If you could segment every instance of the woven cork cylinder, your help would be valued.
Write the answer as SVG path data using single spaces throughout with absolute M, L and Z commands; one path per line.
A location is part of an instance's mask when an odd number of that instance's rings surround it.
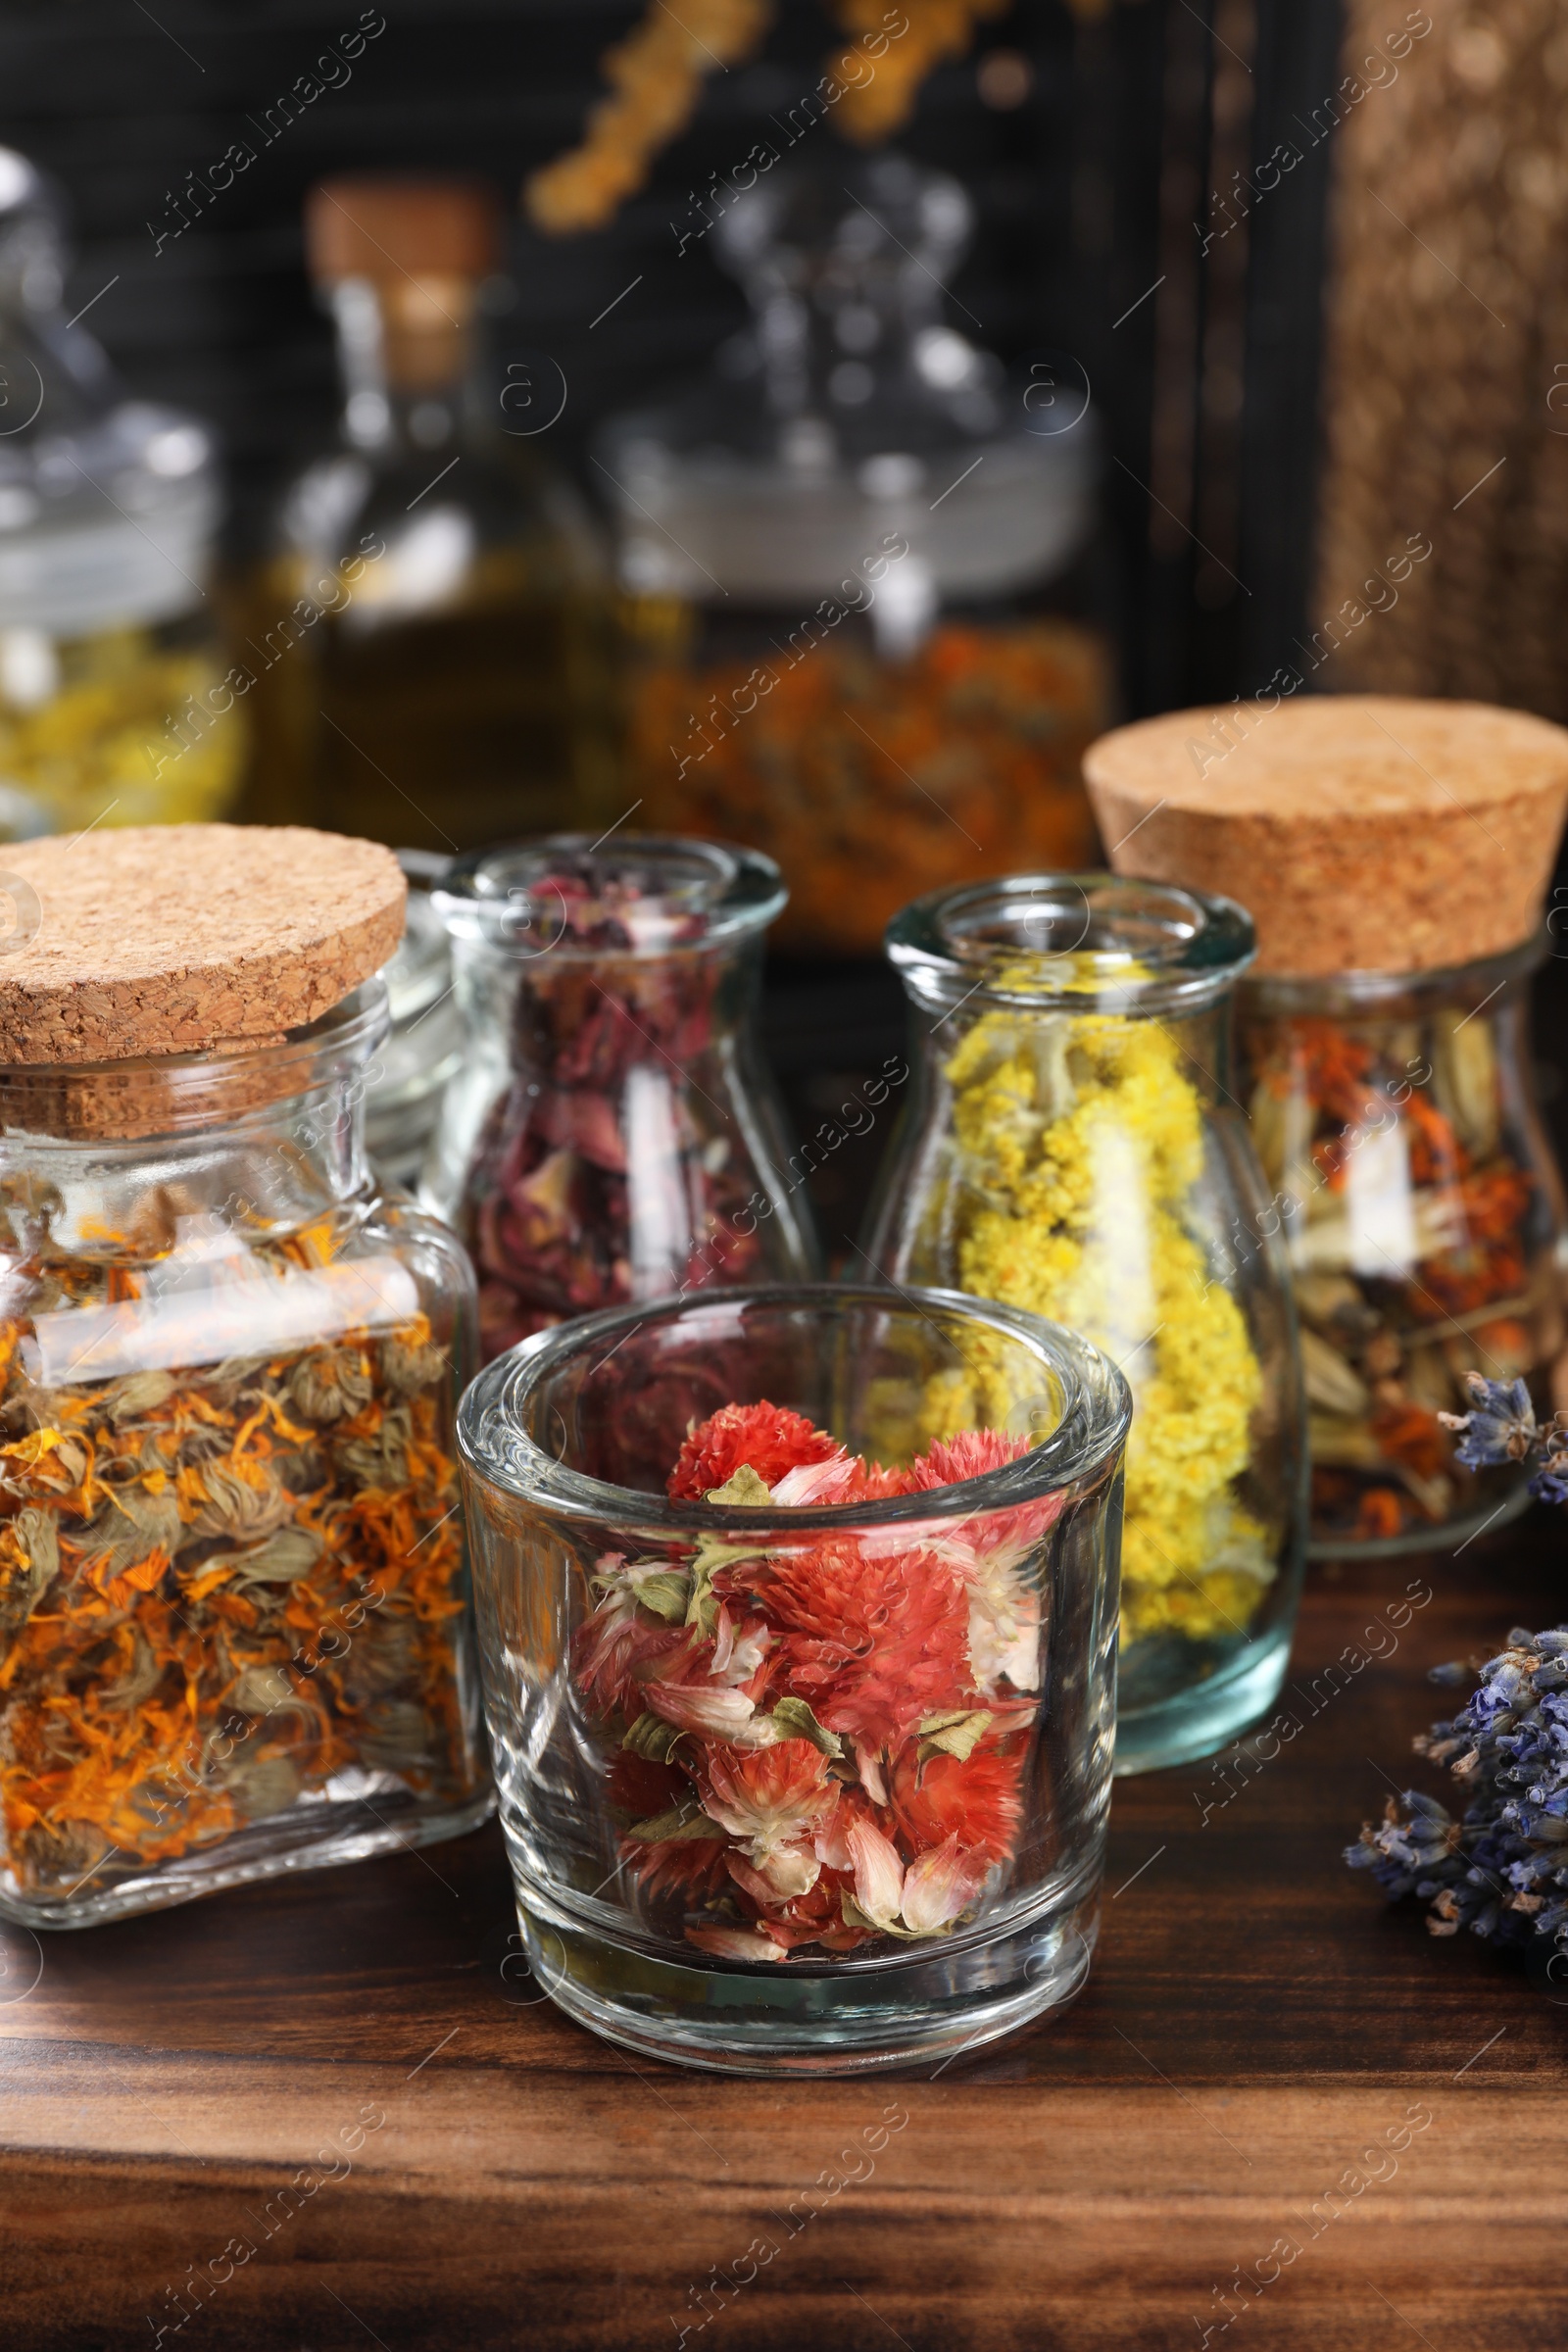
M 1084 768 L 1099 826 L 1116 872 L 1191 886 L 1237 900 L 1252 913 L 1260 942 L 1255 972 L 1314 976 L 1355 971 L 1411 972 L 1450 967 L 1516 947 L 1538 928 L 1568 801 L 1568 729 L 1533 716 L 1485 705 L 1344 694 L 1178 711 L 1114 730 L 1091 746 Z
M 396 858 L 381 845 L 304 829 L 193 824 L 42 839 L 0 849 L 0 891 L 13 911 L 10 938 L 0 939 L 0 1120 L 6 1127 L 124 1138 L 261 1105 L 299 1085 L 297 1054 L 273 1052 L 296 1030 L 327 1013 L 390 957 L 403 934 L 406 885 Z

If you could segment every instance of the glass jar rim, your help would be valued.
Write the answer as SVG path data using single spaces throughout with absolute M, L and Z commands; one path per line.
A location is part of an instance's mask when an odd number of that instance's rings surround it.
M 1257 944 L 1251 916 L 1234 901 L 1179 885 L 1093 870 L 1028 873 L 937 890 L 909 904 L 888 925 L 885 948 L 910 994 L 926 1008 L 950 1012 L 970 999 L 1016 1009 L 1112 1012 L 1138 1017 L 1200 1009 L 1226 992 L 1254 959 Z
M 139 1097 L 157 1108 L 153 1124 L 143 1116 L 123 1135 L 107 1123 L 102 1130 L 106 1143 L 154 1144 L 159 1137 L 210 1126 L 236 1124 L 248 1116 L 275 1117 L 278 1105 L 364 1066 L 388 1031 L 389 1004 L 386 981 L 376 972 L 318 1018 L 252 1046 L 239 1041 L 183 1054 L 131 1056 L 102 1061 L 0 1064 L 0 1140 L 24 1137 L 29 1147 L 57 1142 L 76 1150 L 90 1142 L 94 1127 L 90 1104 L 133 1106 Z M 88 1115 L 61 1117 L 73 1105 Z
M 634 1525 L 653 1540 L 690 1538 L 735 1526 L 742 1511 L 745 1525 L 811 1535 L 905 1528 L 1018 1507 L 1094 1476 L 1124 1443 L 1133 1411 L 1131 1393 L 1119 1368 L 1082 1335 L 1030 1313 L 954 1291 L 842 1282 L 712 1288 L 699 1295 L 613 1308 L 537 1333 L 497 1358 L 472 1381 L 459 1404 L 457 1446 L 464 1463 L 487 1483 L 570 1520 Z M 546 1379 L 576 1357 L 597 1354 L 602 1362 L 637 1328 L 771 1306 L 841 1313 L 846 1307 L 895 1309 L 901 1304 L 920 1316 L 953 1315 L 1024 1346 L 1060 1385 L 1062 1404 L 1055 1428 L 1018 1459 L 971 1479 L 906 1495 L 833 1505 L 756 1507 L 684 1500 L 616 1486 L 566 1467 L 535 1443 L 522 1424 L 528 1400 Z M 1091 1375 L 1108 1376 L 1110 1403 L 1098 1403 L 1091 1392 Z
M 488 846 L 454 861 L 432 887 L 430 900 L 454 940 L 478 943 L 510 960 L 527 962 L 551 955 L 589 959 L 651 959 L 704 952 L 759 932 L 777 917 L 789 896 L 776 862 L 760 852 L 730 844 L 654 832 L 623 832 L 614 827 L 594 839 L 583 832 L 562 832 Z M 582 906 L 594 907 L 596 922 L 613 921 L 627 935 L 622 943 L 598 944 L 574 937 L 568 898 L 560 885 L 567 878 L 584 886 Z M 649 877 L 662 886 L 649 890 Z
M 1459 963 L 1402 971 L 1351 970 L 1320 975 L 1256 972 L 1248 975 L 1243 1001 L 1251 1012 L 1272 1015 L 1384 1010 L 1401 1001 L 1431 1002 L 1478 988 L 1483 993 L 1467 1017 L 1479 1012 L 1505 983 L 1534 971 L 1546 957 L 1550 941 L 1544 927 L 1512 948 Z

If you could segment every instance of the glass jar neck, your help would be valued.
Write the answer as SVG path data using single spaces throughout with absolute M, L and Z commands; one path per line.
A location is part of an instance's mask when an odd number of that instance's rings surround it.
M 475 354 L 475 287 L 464 278 L 423 276 L 396 285 L 381 285 L 365 278 L 344 279 L 330 289 L 344 400 L 343 432 L 353 446 L 369 453 L 438 449 L 457 440 L 468 420 L 467 387 Z
M 216 1247 L 233 1233 L 255 1242 L 296 1234 L 318 1221 L 331 1222 L 369 1181 L 364 1147 L 364 1097 L 379 1066 L 370 1056 L 385 1028 L 385 988 L 376 979 L 318 1022 L 253 1051 L 130 1060 L 122 1063 L 0 1068 L 0 1202 L 19 1252 L 131 1260 Z
M 728 1021 L 737 1018 L 757 972 L 761 937 L 786 901 L 777 867 L 757 853 L 675 836 L 620 834 L 613 840 L 562 833 L 472 855 L 450 869 L 431 895 L 452 939 L 456 990 L 474 1040 L 513 1035 L 526 1054 L 529 1023 L 552 1041 L 550 1056 L 585 1086 L 603 1080 L 603 1068 L 664 1053 L 678 1065 L 689 1038 L 680 1008 L 705 1002 Z M 625 1033 L 612 1040 L 604 1031 L 611 1015 Z
M 1331 1017 L 1345 1021 L 1420 1017 L 1440 1005 L 1462 1004 L 1467 1017 L 1497 1000 L 1510 983 L 1529 977 L 1545 958 L 1550 941 L 1544 931 L 1501 954 L 1459 964 L 1407 972 L 1349 971 L 1327 975 L 1249 974 L 1242 992 L 1243 1012 L 1259 1018 Z
M 605 1086 L 606 1076 L 589 1048 L 574 1070 L 572 1045 L 594 1023 L 624 1028 L 625 1059 L 663 1062 L 680 1074 L 684 1055 L 709 1051 L 736 1032 L 754 1005 L 760 980 L 761 935 L 755 932 L 659 956 L 540 950 L 533 955 L 460 934 L 453 939 L 454 989 L 467 1034 L 474 1042 L 505 1040 L 513 1068 L 527 1072 L 543 1061 L 588 1090 Z
M 947 1009 L 935 1008 L 913 988 L 909 989 L 911 1056 L 920 1063 L 922 1098 L 927 1109 L 946 1101 L 950 1087 L 969 1088 L 994 1078 L 1004 1101 L 1010 1091 L 1005 1065 L 1015 1060 L 1049 1069 L 1071 1068 L 1075 1048 L 1098 1057 L 1110 1049 L 1110 1033 L 1118 1033 L 1115 1058 L 1174 1065 L 1207 1109 L 1244 1110 L 1235 1091 L 1232 1046 L 1232 994 L 1227 991 L 1184 1009 L 1153 1010 L 1090 992 L 1080 998 L 1064 995 L 1031 1003 L 995 998 L 982 991 Z M 1143 1054 L 1133 1039 L 1145 1031 L 1152 1043 Z
M 1078 1017 L 1095 1012 L 1169 1022 L 1222 1004 L 1251 960 L 1256 947 L 1250 917 L 1233 902 L 1166 885 L 1086 871 L 1080 874 L 1027 874 L 932 893 L 901 911 L 887 932 L 888 953 L 914 1004 L 944 1020 L 959 1010 Z

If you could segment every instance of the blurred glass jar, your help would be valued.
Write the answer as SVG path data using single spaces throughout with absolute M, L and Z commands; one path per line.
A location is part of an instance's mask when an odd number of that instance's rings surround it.
M 454 987 L 450 943 L 444 922 L 431 905 L 430 888 L 449 870 L 450 858 L 405 848 L 397 853 L 410 886 L 404 939 L 381 975 L 388 992 L 389 1025 L 385 1043 L 366 1073 L 366 1147 L 372 1168 L 382 1183 L 416 1189 L 440 1119 L 443 1098 L 463 1059 L 463 1021 Z
M 671 830 L 742 840 L 775 858 L 792 892 L 779 942 L 814 951 L 873 954 L 895 908 L 932 884 L 1017 863 L 1086 864 L 1097 838 L 1080 780 L 1080 756 L 1105 717 L 1109 672 L 1101 636 L 1050 609 L 1093 523 L 1093 431 L 1086 383 L 1044 361 L 1009 394 L 999 363 L 945 321 L 943 286 L 968 241 L 973 210 L 956 180 L 892 155 L 822 170 L 781 170 L 735 201 L 713 229 L 719 260 L 743 280 L 756 314 L 751 331 L 723 347 L 713 378 L 669 407 L 618 417 L 603 437 L 601 472 L 616 499 L 620 576 L 637 655 L 629 697 L 630 753 L 650 820 Z
M 1372 1554 L 1446 1545 L 1525 1507 L 1528 1466 L 1467 1471 L 1438 1414 L 1469 1410 L 1466 1370 L 1499 1380 L 1525 1375 L 1544 1416 L 1551 1412 L 1550 1368 L 1564 1342 L 1559 1254 L 1565 1225 L 1561 1182 L 1536 1106 L 1525 977 L 1542 961 L 1544 944 L 1535 940 L 1509 954 L 1417 974 L 1351 973 L 1332 978 L 1258 977 L 1243 985 L 1239 1030 L 1243 1093 L 1293 1274 L 1310 1413 L 1312 1550 L 1324 1554 Z
M 472 1364 L 472 1274 L 449 1232 L 404 1200 L 382 1200 L 367 1177 L 360 1107 L 363 1071 L 387 1018 L 378 978 L 276 1044 L 210 1054 L 0 1068 L 0 1272 L 5 1280 L 3 1520 L 0 1554 L 0 1914 L 33 1927 L 74 1928 L 188 1899 L 230 1885 L 449 1838 L 480 1822 L 492 1800 L 480 1727 L 453 1435 L 454 1404 Z
M 1226 1088 L 1231 991 L 1254 951 L 1251 920 L 1232 902 L 1104 875 L 1036 875 L 937 893 L 906 909 L 889 929 L 888 951 L 911 999 L 916 1086 L 885 1167 L 866 1253 L 893 1280 L 990 1297 L 1078 1329 L 1122 1368 L 1134 1395 L 1122 1557 L 1117 1772 L 1140 1771 L 1212 1752 L 1267 1708 L 1285 1678 L 1302 1576 L 1304 1460 L 1299 1376 L 1284 1253 L 1264 1233 L 1266 1193 L 1246 1126 Z
M 611 600 L 605 565 L 584 507 L 536 444 L 567 397 L 553 362 L 515 363 L 504 386 L 489 382 L 480 327 L 502 263 L 501 211 L 491 191 L 461 180 L 355 177 L 323 183 L 309 198 L 306 226 L 311 268 L 336 321 L 344 404 L 337 450 L 309 464 L 278 500 L 267 545 L 243 585 L 234 635 L 257 739 L 246 808 L 269 821 L 300 821 L 449 853 L 526 830 L 612 819 L 618 810 Z
M 711 844 L 619 833 L 606 846 L 569 834 L 486 852 L 453 865 L 432 894 L 449 930 L 466 1041 L 442 1115 L 422 1197 L 465 1237 L 479 1274 L 481 1344 L 487 1357 L 549 1325 L 606 1305 L 714 1285 L 812 1272 L 816 1255 L 802 1173 L 789 1176 L 781 1109 L 755 1032 L 763 934 L 785 902 L 777 870 L 767 858 Z
M 711 2070 L 839 2073 L 956 2052 L 1006 2033 L 1073 1995 L 1086 1977 L 1096 1936 L 1115 1711 L 1116 1535 L 1128 1390 L 1112 1366 L 1075 1335 L 984 1303 L 859 1284 L 737 1291 L 597 1317 L 531 1341 L 491 1366 L 465 1396 L 459 1430 L 473 1541 L 486 1698 L 521 1926 L 534 1975 L 566 2012 L 616 2042 Z M 922 1460 L 941 1474 L 873 1480 L 874 1500 L 842 1500 L 844 1455 L 766 1483 L 752 1465 L 698 1499 L 670 1499 L 690 1430 L 726 1404 L 796 1413 L 890 1471 Z
M 58 209 L 40 176 L 20 154 L 0 148 L 0 836 L 13 839 L 51 830 L 209 818 L 224 813 L 238 789 L 245 742 L 217 616 L 204 585 L 220 510 L 213 448 L 206 429 L 181 412 L 126 398 L 86 326 L 66 318 L 61 299 L 67 258 Z

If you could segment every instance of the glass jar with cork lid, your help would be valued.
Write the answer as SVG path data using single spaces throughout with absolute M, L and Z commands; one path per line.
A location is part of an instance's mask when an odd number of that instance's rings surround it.
M 471 1657 L 466 1571 L 451 1438 L 456 1397 L 472 1363 L 473 1283 L 464 1252 L 443 1226 L 368 1181 L 362 1133 L 367 1067 L 386 1020 L 382 965 L 401 935 L 405 882 L 389 851 L 307 830 L 190 826 L 45 840 L 7 849 L 4 886 L 18 914 L 0 976 L 0 1914 L 35 1928 L 82 1926 L 249 1880 L 452 1836 L 482 1819 L 490 1802 Z
M 1564 1343 L 1559 1253 L 1565 1225 L 1561 1183 L 1537 1110 L 1529 1027 L 1529 976 L 1544 953 L 1540 919 L 1568 798 L 1568 731 L 1527 714 L 1478 705 L 1348 695 L 1168 714 L 1114 732 L 1093 748 L 1087 767 L 1099 819 L 1122 872 L 1227 891 L 1244 899 L 1257 923 L 1259 956 L 1240 995 L 1238 1079 L 1292 1268 L 1310 1415 L 1312 1549 L 1319 1554 L 1374 1554 L 1460 1543 L 1525 1505 L 1523 1469 L 1467 1470 L 1440 1417 L 1468 1408 L 1465 1372 L 1525 1381 L 1547 1411 L 1551 1364 Z

